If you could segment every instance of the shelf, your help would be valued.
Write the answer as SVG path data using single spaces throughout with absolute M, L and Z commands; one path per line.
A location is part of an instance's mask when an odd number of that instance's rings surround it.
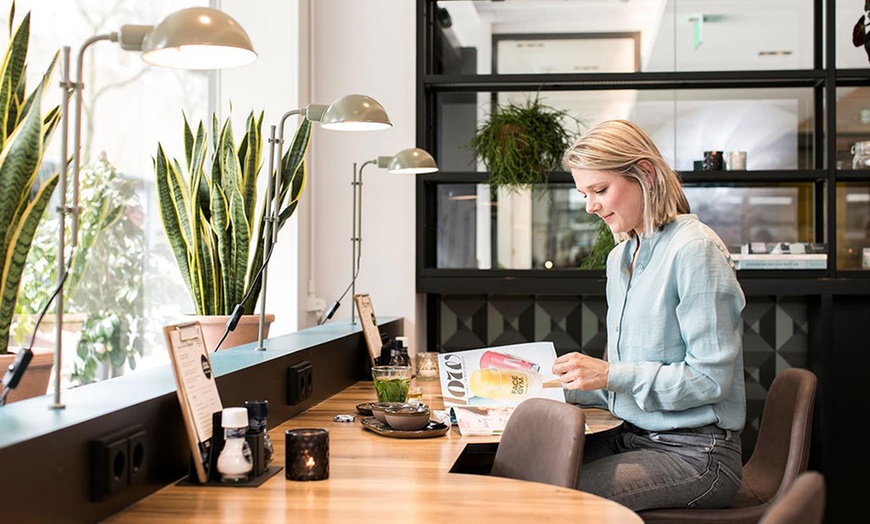
M 758 170 L 736 171 L 688 171 L 679 173 L 685 184 L 701 184 L 734 185 L 780 183 L 811 182 L 824 181 L 827 177 L 827 171 L 820 169 L 814 170 Z M 439 172 L 418 178 L 424 183 L 431 184 L 487 184 L 488 172 L 468 171 L 466 172 Z M 570 173 L 564 172 L 552 172 L 549 179 L 549 183 L 567 183 L 573 185 L 574 181 Z M 870 180 L 870 170 L 853 172 L 859 174 L 865 179 Z M 841 173 L 851 172 L 838 172 L 838 178 L 842 178 Z
M 591 295 L 604 296 L 606 280 L 602 271 L 565 270 L 557 271 L 533 270 L 520 271 L 456 270 L 431 270 L 424 270 L 417 280 L 417 292 L 444 295 L 555 295 L 559 296 L 574 295 Z M 846 272 L 849 276 L 827 278 L 824 271 L 810 270 L 746 270 L 738 272 L 738 279 L 745 294 L 752 296 L 767 295 L 790 296 L 831 295 L 870 295 L 870 271 L 865 271 L 866 275 L 859 271 Z M 473 279 L 468 274 L 475 274 Z
M 473 92 L 548 91 L 618 90 L 653 89 L 663 90 L 671 89 L 772 88 L 816 87 L 825 82 L 824 70 L 781 70 L 777 71 L 735 71 L 677 72 L 605 73 L 552 74 L 499 74 L 477 75 L 425 75 L 422 80 L 428 92 Z

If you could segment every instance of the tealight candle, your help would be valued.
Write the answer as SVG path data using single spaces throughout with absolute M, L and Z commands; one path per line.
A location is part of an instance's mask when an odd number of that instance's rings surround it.
M 285 450 L 285 471 L 287 479 L 304 481 L 317 480 L 323 480 L 329 478 L 329 430 L 316 428 L 286 429 L 285 436 L 286 441 Z

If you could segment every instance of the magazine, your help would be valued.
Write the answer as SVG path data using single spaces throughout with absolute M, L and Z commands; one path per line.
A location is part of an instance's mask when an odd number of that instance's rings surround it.
M 536 342 L 438 354 L 441 390 L 446 410 L 452 414 L 462 435 L 496 435 L 501 434 L 514 408 L 525 399 L 533 397 L 543 397 L 565 402 L 565 397 L 561 384 L 556 376 L 551 373 L 552 366 L 556 358 L 556 351 L 552 342 Z

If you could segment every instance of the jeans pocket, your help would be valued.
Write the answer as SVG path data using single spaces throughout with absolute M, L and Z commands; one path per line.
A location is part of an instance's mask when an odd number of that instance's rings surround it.
M 690 508 L 720 508 L 727 507 L 739 489 L 741 482 L 740 477 L 733 472 L 730 467 L 718 461 L 715 466 L 709 473 L 710 484 L 708 489 L 698 497 L 690 501 L 687 506 Z

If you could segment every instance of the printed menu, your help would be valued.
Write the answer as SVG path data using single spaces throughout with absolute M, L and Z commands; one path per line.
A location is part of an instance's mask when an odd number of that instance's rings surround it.
M 209 476 L 208 467 L 210 463 L 211 441 L 213 434 L 213 414 L 222 410 L 222 406 L 199 322 L 166 326 L 164 332 L 176 381 L 178 397 L 187 430 L 189 443 L 194 460 L 198 478 L 201 483 L 207 482 Z
M 553 342 L 535 342 L 438 354 L 440 382 L 445 407 L 455 418 L 461 435 L 494 435 L 501 434 L 514 408 L 526 398 L 542 397 L 564 402 L 565 398 L 561 383 L 550 371 L 557 356 Z

